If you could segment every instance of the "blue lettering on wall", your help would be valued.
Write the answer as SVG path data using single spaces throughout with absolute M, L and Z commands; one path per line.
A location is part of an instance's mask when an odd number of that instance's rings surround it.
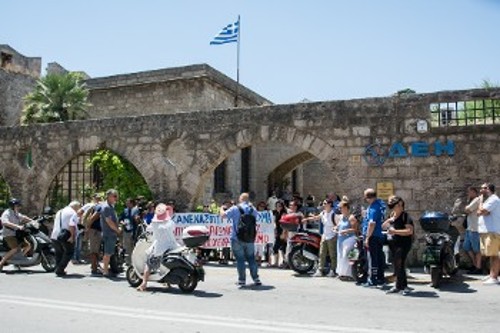
M 394 158 L 399 157 L 407 157 L 407 152 L 403 145 L 399 142 L 395 142 L 390 148 L 389 150 L 388 157 Z
M 434 146 L 434 154 L 437 156 L 441 156 L 444 152 L 449 156 L 454 156 L 455 152 L 455 145 L 453 141 L 452 140 L 448 140 L 444 146 L 440 141 L 435 141 Z
M 427 157 L 430 155 L 429 152 L 429 144 L 425 142 L 413 142 L 411 145 L 411 152 L 412 156 L 419 157 Z
M 446 155 L 451 156 L 455 156 L 455 145 L 454 141 L 450 140 L 443 142 L 437 140 L 432 144 L 421 141 L 417 141 L 409 143 L 409 149 L 408 151 L 401 142 L 394 142 L 390 147 L 388 151 L 384 151 L 383 147 L 378 143 L 369 145 L 365 147 L 364 158 L 369 165 L 376 165 L 380 166 L 385 162 L 386 157 L 395 158 L 403 158 L 412 156 L 417 157 L 428 157 L 432 155 L 439 156 Z M 374 149 L 374 147 L 378 147 L 378 149 Z

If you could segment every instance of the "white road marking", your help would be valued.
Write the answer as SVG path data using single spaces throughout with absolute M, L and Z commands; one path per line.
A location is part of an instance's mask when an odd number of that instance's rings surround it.
M 95 304 L 65 301 L 61 301 L 52 299 L 25 297 L 13 295 L 0 294 L 0 303 L 12 304 L 70 311 L 82 313 L 108 315 L 120 317 L 172 322 L 177 322 L 193 324 L 208 325 L 219 327 L 228 327 L 255 331 L 278 332 L 303 333 L 332 332 L 387 333 L 393 333 L 397 331 L 378 329 L 372 329 L 331 325 L 319 325 L 283 322 L 276 322 L 243 318 L 231 318 L 219 316 L 165 311 L 159 311 L 116 306 L 99 305 Z

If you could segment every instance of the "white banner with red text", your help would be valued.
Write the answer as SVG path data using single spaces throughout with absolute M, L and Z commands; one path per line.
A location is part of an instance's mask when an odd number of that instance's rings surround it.
M 175 224 L 175 235 L 177 240 L 182 244 L 182 235 L 183 229 L 189 226 L 198 226 L 203 225 L 207 227 L 210 232 L 210 237 L 203 247 L 208 249 L 213 248 L 217 248 L 230 247 L 230 239 L 233 225 L 232 220 L 226 218 L 222 219 L 219 215 L 208 213 L 177 213 L 172 217 Z M 265 244 L 274 243 L 274 217 L 271 211 L 258 211 L 257 226 L 257 235 L 255 244 Z

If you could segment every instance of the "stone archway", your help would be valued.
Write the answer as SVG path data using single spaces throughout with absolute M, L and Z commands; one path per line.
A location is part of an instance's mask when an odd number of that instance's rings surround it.
M 214 140 L 205 149 L 197 151 L 194 159 L 197 163 L 192 165 L 183 176 L 183 190 L 189 194 L 189 205 L 192 206 L 201 195 L 203 185 L 212 175 L 213 170 L 225 159 L 233 153 L 243 148 L 256 144 L 271 142 L 294 146 L 301 150 L 322 161 L 332 170 L 339 168 L 345 168 L 344 162 L 338 159 L 344 154 L 341 151 L 344 147 L 335 147 L 322 138 L 312 133 L 300 130 L 296 128 L 283 126 L 272 126 L 262 125 L 233 132 L 221 138 Z
M 62 169 L 74 158 L 82 154 L 100 149 L 107 149 L 119 155 L 132 164 L 144 179 L 151 190 L 158 190 L 159 185 L 163 185 L 154 182 L 156 174 L 154 169 L 141 155 L 137 148 L 121 140 L 103 140 L 97 136 L 92 136 L 88 137 L 83 137 L 66 145 L 64 150 L 59 151 L 48 158 L 46 153 L 43 154 L 39 151 L 33 153 L 37 154 L 34 158 L 35 160 L 35 167 L 29 171 L 37 176 L 32 175 L 32 179 L 37 182 L 36 186 L 39 190 L 38 193 L 30 193 L 30 200 L 36 207 L 37 212 L 42 210 L 43 203 L 52 182 Z M 146 159 L 149 161 L 154 160 L 159 161 L 158 157 L 153 154 Z
M 267 189 L 269 194 L 275 188 L 276 184 L 283 180 L 284 177 L 295 169 L 300 165 L 314 158 L 314 155 L 307 151 L 298 154 L 290 158 L 282 163 L 271 172 L 268 176 Z

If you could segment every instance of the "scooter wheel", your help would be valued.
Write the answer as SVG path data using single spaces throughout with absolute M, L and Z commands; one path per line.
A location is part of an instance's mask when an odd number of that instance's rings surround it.
M 290 267 L 296 272 L 300 274 L 306 274 L 314 268 L 315 261 L 314 263 L 314 261 L 307 258 L 302 254 L 302 247 L 298 246 L 292 249 L 289 255 L 288 260 Z
M 42 253 L 41 264 L 45 271 L 48 272 L 54 272 L 56 268 L 56 257 L 54 252 L 50 251 L 46 251 Z
M 442 276 L 442 272 L 441 268 L 433 266 L 432 265 L 430 269 L 431 277 L 431 287 L 435 288 L 439 288 L 439 284 L 440 286 Z
M 179 287 L 183 293 L 190 293 L 194 291 L 195 290 L 197 286 L 198 280 L 195 274 L 189 274 L 179 283 Z
M 126 276 L 127 280 L 131 287 L 137 288 L 143 282 L 142 278 L 138 275 L 133 267 L 134 266 L 129 266 L 126 272 Z

